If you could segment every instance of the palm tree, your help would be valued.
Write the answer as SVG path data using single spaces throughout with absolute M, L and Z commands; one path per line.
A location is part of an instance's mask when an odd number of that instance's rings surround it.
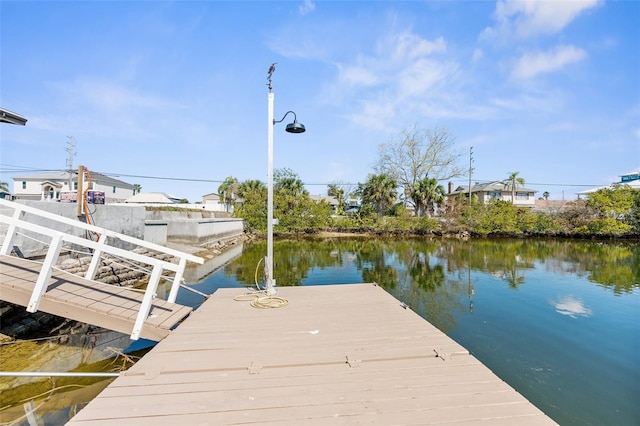
M 416 209 L 416 214 L 421 217 L 423 212 L 428 212 L 430 204 L 439 203 L 444 199 L 445 191 L 443 186 L 438 184 L 438 179 L 426 177 L 424 179 L 417 181 L 409 191 L 409 195 L 415 203 Z
M 346 206 L 346 202 L 345 191 L 336 184 L 328 184 L 327 195 L 335 197 L 338 202 L 338 213 L 342 212 Z
M 9 185 L 8 183 L 4 181 L 0 181 L 0 191 L 9 192 Z
M 226 211 L 228 212 L 237 192 L 238 188 L 238 180 L 232 176 L 228 176 L 221 184 L 218 188 L 218 193 L 225 206 Z
M 505 187 L 511 190 L 512 200 L 512 204 L 514 204 L 515 198 L 515 193 L 517 189 L 525 184 L 525 180 L 518 176 L 519 172 L 511 172 L 508 177 L 503 183 Z
M 142 186 L 139 184 L 135 184 L 133 185 L 134 189 L 134 195 L 137 194 L 141 193 Z
M 274 170 L 274 190 L 279 191 L 285 191 L 296 197 L 308 195 L 308 193 L 302 181 L 296 173 L 289 169 L 285 168 L 281 169 Z
M 266 185 L 262 182 L 258 180 L 248 180 L 243 182 L 238 186 L 237 195 L 242 198 L 247 198 L 254 194 L 258 195 L 262 193 L 266 193 L 267 189 Z
M 398 195 L 397 190 L 397 182 L 388 175 L 386 174 L 381 174 L 377 175 L 369 175 L 367 182 L 360 187 L 361 196 L 364 203 L 370 203 L 374 205 L 379 217 L 383 214 L 384 210 L 392 207 L 396 200 Z
M 548 199 L 550 195 L 548 191 L 545 191 L 543 194 L 543 198 L 548 201 Z

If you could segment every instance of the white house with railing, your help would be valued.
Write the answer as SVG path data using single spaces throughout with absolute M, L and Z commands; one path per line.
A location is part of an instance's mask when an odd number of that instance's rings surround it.
M 78 185 L 78 175 L 77 171 L 57 171 L 32 175 L 24 175 L 13 178 L 14 184 L 13 198 L 16 200 L 29 200 L 60 201 L 62 194 L 77 191 Z M 89 178 L 88 174 L 84 174 L 83 189 L 105 192 L 105 202 L 109 203 L 122 202 L 136 194 L 134 185 L 128 183 L 117 179 L 97 173 L 91 173 L 91 182 L 89 185 Z
M 511 186 L 503 181 L 495 181 L 487 183 L 477 183 L 471 187 L 471 192 L 468 186 L 460 186 L 446 195 L 449 197 L 454 197 L 457 195 L 462 195 L 468 197 L 470 192 L 472 196 L 477 196 L 480 202 L 487 203 L 491 200 L 499 200 L 511 202 L 513 197 L 513 204 L 517 206 L 532 207 L 535 205 L 535 196 L 536 190 L 520 187 L 515 187 L 515 194 L 512 194 Z

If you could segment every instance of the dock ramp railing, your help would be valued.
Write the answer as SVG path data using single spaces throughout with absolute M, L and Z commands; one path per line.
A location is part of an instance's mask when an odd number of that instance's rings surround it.
M 200 264 L 204 264 L 204 259 L 193 255 L 112 231 L 93 225 L 61 216 L 8 200 L 0 199 L 0 222 L 8 225 L 4 240 L 0 249 L 0 255 L 11 255 L 14 238 L 20 229 L 44 236 L 50 239 L 48 249 L 26 310 L 33 313 L 37 311 L 42 297 L 46 292 L 49 280 L 65 242 L 90 249 L 91 260 L 84 277 L 93 281 L 100 264 L 100 259 L 103 253 L 148 265 L 152 270 L 134 326 L 131 338 L 135 340 L 139 338 L 144 323 L 149 314 L 163 271 L 167 270 L 175 273 L 167 301 L 174 304 L 183 278 L 185 269 L 188 261 Z M 32 215 L 99 235 L 97 241 L 73 235 L 33 223 Z M 136 246 L 173 256 L 179 263 L 174 263 L 130 251 L 111 245 L 118 240 Z M 8 208 L 13 210 L 13 215 L 5 214 Z M 26 212 L 32 221 L 25 220 Z

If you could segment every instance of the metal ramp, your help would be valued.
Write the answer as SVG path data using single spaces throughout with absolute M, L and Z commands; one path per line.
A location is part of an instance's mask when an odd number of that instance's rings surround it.
M 31 207 L 0 199 L 0 207 L 12 208 L 13 216 L 0 214 L 0 222 L 8 225 L 0 252 L 0 300 L 24 306 L 31 312 L 39 310 L 56 315 L 129 334 L 134 341 L 141 337 L 157 341 L 167 336 L 172 328 L 191 312 L 191 308 L 176 304 L 175 300 L 188 261 L 202 264 L 204 260 L 198 257 L 101 228 L 53 214 Z M 104 253 L 146 265 L 152 270 L 146 290 L 142 293 L 134 290 L 102 283 L 93 280 L 100 263 L 100 258 Z M 19 229 L 48 238 L 50 242 L 44 262 L 40 263 L 11 256 L 12 241 Z M 55 268 L 60 253 L 65 243 L 90 249 L 92 258 L 84 277 L 64 272 Z M 173 263 L 133 252 L 112 245 L 116 241 L 123 242 L 173 256 L 179 263 Z M 98 242 L 36 224 L 43 219 L 48 223 L 54 222 L 99 235 Z M 174 272 L 173 282 L 167 301 L 156 298 L 156 292 L 164 270 Z

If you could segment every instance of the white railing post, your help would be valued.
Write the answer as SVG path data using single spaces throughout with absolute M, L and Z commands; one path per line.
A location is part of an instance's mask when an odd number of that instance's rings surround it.
M 160 263 L 155 264 L 146 289 L 140 308 L 138 315 L 134 324 L 133 330 L 130 338 L 133 340 L 137 340 L 140 336 L 144 323 L 150 312 L 152 303 L 156 293 L 157 288 L 162 272 L 162 267 Z
M 63 243 L 63 233 L 58 233 L 53 236 L 41 270 L 34 287 L 32 295 L 26 310 L 32 313 L 37 312 L 40 301 L 48 286 L 48 282 L 51 277 L 53 267 L 56 263 Z
M 99 246 L 95 248 L 93 252 L 91 261 L 89 266 L 85 274 L 85 279 L 93 280 L 96 274 L 99 264 L 100 258 L 102 254 L 102 246 L 106 245 L 107 235 L 106 233 L 102 233 L 99 238 L 97 242 Z
M 175 273 L 174 279 L 171 288 L 167 301 L 170 303 L 175 303 L 182 279 L 183 279 L 184 271 L 186 267 L 187 259 L 183 257 L 180 257 L 178 269 Z
M 41 270 L 36 282 L 27 308 L 28 312 L 37 312 L 42 296 L 46 293 L 52 273 L 52 268 L 56 265 L 64 241 L 92 249 L 94 253 L 84 278 L 93 280 L 99 267 L 101 255 L 105 253 L 153 266 L 153 270 L 136 319 L 131 337 L 134 340 L 138 339 L 150 312 L 160 279 L 164 270 L 173 271 L 175 275 L 168 301 L 175 303 L 188 261 L 200 264 L 205 263 L 203 258 L 101 228 L 21 204 L 0 199 L 0 207 L 5 207 L 13 209 L 13 216 L 0 212 L 0 223 L 7 223 L 7 233 L 0 249 L 0 255 L 10 255 L 13 241 L 18 229 L 24 229 L 32 232 L 51 237 L 51 242 Z M 66 234 L 38 224 L 28 222 L 21 217 L 24 214 L 33 215 L 84 230 L 99 233 L 100 237 L 97 242 L 71 234 Z M 178 264 L 160 260 L 128 250 L 123 249 L 107 244 L 109 238 L 168 254 L 178 258 Z
M 16 223 L 10 223 L 8 227 L 2 246 L 0 250 L 0 254 L 6 255 L 10 255 L 12 248 L 12 242 L 16 232 L 17 227 Z M 20 220 L 20 216 L 22 215 L 22 210 L 16 206 L 12 217 L 17 220 Z

